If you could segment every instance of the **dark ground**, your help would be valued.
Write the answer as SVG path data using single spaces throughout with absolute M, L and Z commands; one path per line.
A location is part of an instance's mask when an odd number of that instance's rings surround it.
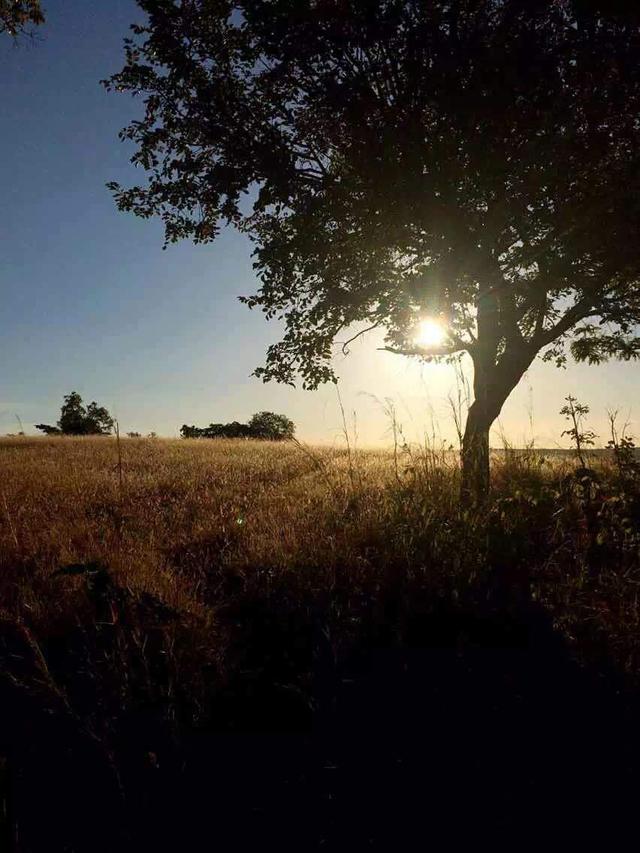
M 179 741 L 159 740 L 156 708 L 140 708 L 121 729 L 117 763 L 119 783 L 97 745 L 62 712 L 39 709 L 37 700 L 5 682 L 1 709 L 9 807 L 4 829 L 6 848 L 21 851 L 229 850 L 383 850 L 507 848 L 521 850 L 597 843 L 622 850 L 624 834 L 635 830 L 640 766 L 634 698 L 621 689 L 615 676 L 578 667 L 545 613 L 532 603 L 471 609 L 443 605 L 404 624 L 401 641 L 383 628 L 371 646 L 336 665 L 321 631 L 307 633 L 308 647 L 299 650 L 313 658 L 312 706 L 301 692 L 277 686 L 268 665 L 260 678 L 236 677 L 206 726 L 184 732 Z M 300 632 L 287 638 L 287 627 L 279 626 L 281 643 L 300 643 Z M 255 642 L 268 641 L 273 625 L 256 629 Z M 11 639 L 5 638 L 5 653 L 11 653 Z

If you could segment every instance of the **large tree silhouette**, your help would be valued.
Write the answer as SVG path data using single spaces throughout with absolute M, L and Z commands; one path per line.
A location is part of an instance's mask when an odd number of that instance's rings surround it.
M 575 358 L 594 362 L 613 357 L 637 357 L 640 345 L 633 332 L 640 317 L 638 228 L 640 217 L 640 30 L 638 14 L 615 2 L 483 0 L 137 0 L 148 20 L 126 44 L 126 65 L 106 86 L 143 96 L 146 110 L 121 135 L 136 145 L 133 162 L 148 172 L 146 184 L 128 189 L 112 184 L 119 207 L 145 217 L 162 216 L 168 239 L 214 240 L 222 225 L 232 223 L 252 237 L 260 287 L 246 303 L 286 322 L 283 340 L 270 347 L 259 377 L 292 383 L 298 373 L 308 389 L 335 378 L 330 359 L 337 336 L 353 336 L 373 327 L 384 330 L 388 352 L 430 359 L 470 354 L 474 367 L 474 395 L 464 435 L 463 470 L 466 491 L 482 495 L 489 485 L 489 429 L 512 390 L 537 355 L 563 363 L 566 342 Z M 416 325 L 427 315 L 447 323 L 448 339 L 434 347 L 414 344 Z

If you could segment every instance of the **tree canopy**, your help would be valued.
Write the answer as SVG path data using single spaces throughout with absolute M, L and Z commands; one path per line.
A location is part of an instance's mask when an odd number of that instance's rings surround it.
M 252 435 L 257 438 L 273 440 L 284 440 L 294 437 L 295 427 L 294 422 L 284 415 L 266 411 L 262 411 L 253 415 L 249 421 L 248 425 Z
M 37 424 L 36 428 L 48 435 L 109 435 L 114 427 L 114 420 L 110 415 L 106 408 L 100 406 L 94 401 L 85 407 L 82 398 L 75 390 L 64 397 L 60 418 L 55 426 L 44 424 Z
M 30 24 L 37 25 L 44 23 L 44 17 L 39 0 L 0 0 L 0 34 L 5 32 L 14 37 L 25 30 Z
M 629 359 L 640 354 L 635 328 L 640 318 L 640 10 L 628 4 L 590 0 L 428 0 L 137 0 L 147 19 L 126 43 L 126 66 L 105 85 L 143 97 L 144 113 L 121 133 L 137 147 L 132 161 L 147 171 L 147 181 L 129 189 L 111 183 L 119 207 L 144 217 L 161 216 L 168 243 L 187 237 L 199 242 L 214 240 L 223 224 L 233 224 L 252 237 L 259 288 L 245 303 L 284 323 L 284 338 L 270 347 L 259 377 L 293 383 L 298 374 L 308 389 L 335 377 L 331 359 L 336 340 L 380 328 L 389 352 L 428 358 L 446 358 L 469 352 L 475 366 L 474 403 L 468 424 L 467 447 L 488 446 L 488 429 L 508 395 L 538 353 L 562 365 L 569 350 L 576 359 L 597 362 L 613 356 Z M 416 326 L 427 315 L 446 326 L 446 340 L 430 347 L 415 343 Z

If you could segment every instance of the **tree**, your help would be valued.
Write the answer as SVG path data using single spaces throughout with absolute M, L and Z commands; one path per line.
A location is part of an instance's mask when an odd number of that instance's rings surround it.
M 83 401 L 80 395 L 74 391 L 64 397 L 60 418 L 58 422 L 58 426 L 61 432 L 66 435 L 83 435 L 87 433 L 86 426 L 87 412 L 83 404 Z
M 293 438 L 295 431 L 295 426 L 294 422 L 284 415 L 264 411 L 254 414 L 251 418 L 248 425 L 252 436 L 256 438 L 277 441 Z
M 64 397 L 60 418 L 56 427 L 45 424 L 37 424 L 36 428 L 48 435 L 107 435 L 111 433 L 115 422 L 105 407 L 98 406 L 95 401 L 85 407 L 81 396 L 75 391 Z
M 99 434 L 103 435 L 110 434 L 114 426 L 114 420 L 110 415 L 106 407 L 98 406 L 96 402 L 92 402 L 88 405 L 86 415 L 85 426 L 88 434 Z
M 38 25 L 44 23 L 44 17 L 39 0 L 0 0 L 0 34 L 5 32 L 14 37 L 25 30 L 29 24 Z
M 110 183 L 120 210 L 163 218 L 167 244 L 186 237 L 202 243 L 214 239 L 225 223 L 238 227 L 252 238 L 259 291 L 244 302 L 285 323 L 283 340 L 271 346 L 257 376 L 292 384 L 297 374 L 308 389 L 336 378 L 330 361 L 337 336 L 349 334 L 347 342 L 375 327 L 385 333 L 385 351 L 426 359 L 455 359 L 467 352 L 474 366 L 474 395 L 463 437 L 463 489 L 479 497 L 489 488 L 489 430 L 507 398 L 537 355 L 562 365 L 567 343 L 574 358 L 595 363 L 611 357 L 636 358 L 640 350 L 634 327 L 640 319 L 640 62 L 640 6 L 607 0 L 557 0 L 541 4 L 516 0 L 273 0 L 137 0 L 148 19 L 126 43 L 126 67 L 105 84 L 108 88 L 142 94 L 146 110 L 121 133 L 137 147 L 132 162 L 148 172 L 148 182 L 129 188 Z M 416 341 L 416 330 L 427 317 L 440 322 L 447 332 L 444 340 Z

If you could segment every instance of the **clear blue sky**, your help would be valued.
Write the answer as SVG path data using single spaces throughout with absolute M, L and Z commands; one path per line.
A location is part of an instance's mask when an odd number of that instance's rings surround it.
M 142 18 L 133 0 L 44 0 L 47 22 L 32 41 L 13 46 L 7 37 L 0 44 L 2 83 L 0 91 L 0 301 L 0 434 L 17 430 L 16 412 L 29 432 L 37 421 L 56 421 L 62 396 L 73 389 L 115 411 L 124 428 L 173 436 L 183 422 L 202 424 L 245 418 L 264 408 L 287 413 L 298 423 L 301 437 L 310 441 L 334 441 L 341 426 L 335 388 L 329 387 L 313 393 L 260 382 L 250 376 L 279 329 L 239 304 L 236 297 L 255 289 L 247 242 L 234 232 L 227 232 L 211 247 L 177 246 L 162 252 L 162 227 L 118 212 L 104 183 L 111 179 L 127 183 L 138 176 L 128 163 L 129 150 L 117 140 L 117 132 L 140 108 L 129 96 L 105 93 L 98 82 L 122 65 L 122 41 L 131 23 Z M 452 435 L 445 400 L 453 379 L 450 368 L 419 365 L 375 350 L 374 340 L 360 341 L 349 358 L 338 357 L 343 401 L 348 411 L 356 410 L 361 443 L 388 441 L 388 421 L 372 397 L 394 399 L 408 435 L 417 439 L 434 414 L 444 436 Z M 534 434 L 542 445 L 556 442 L 563 423 L 557 412 L 566 393 L 575 392 L 593 407 L 595 427 L 603 431 L 606 406 L 637 410 L 640 387 L 637 363 L 596 368 L 535 366 L 505 407 L 502 420 L 505 430 L 516 443 L 529 435 L 528 408 L 533 404 Z

